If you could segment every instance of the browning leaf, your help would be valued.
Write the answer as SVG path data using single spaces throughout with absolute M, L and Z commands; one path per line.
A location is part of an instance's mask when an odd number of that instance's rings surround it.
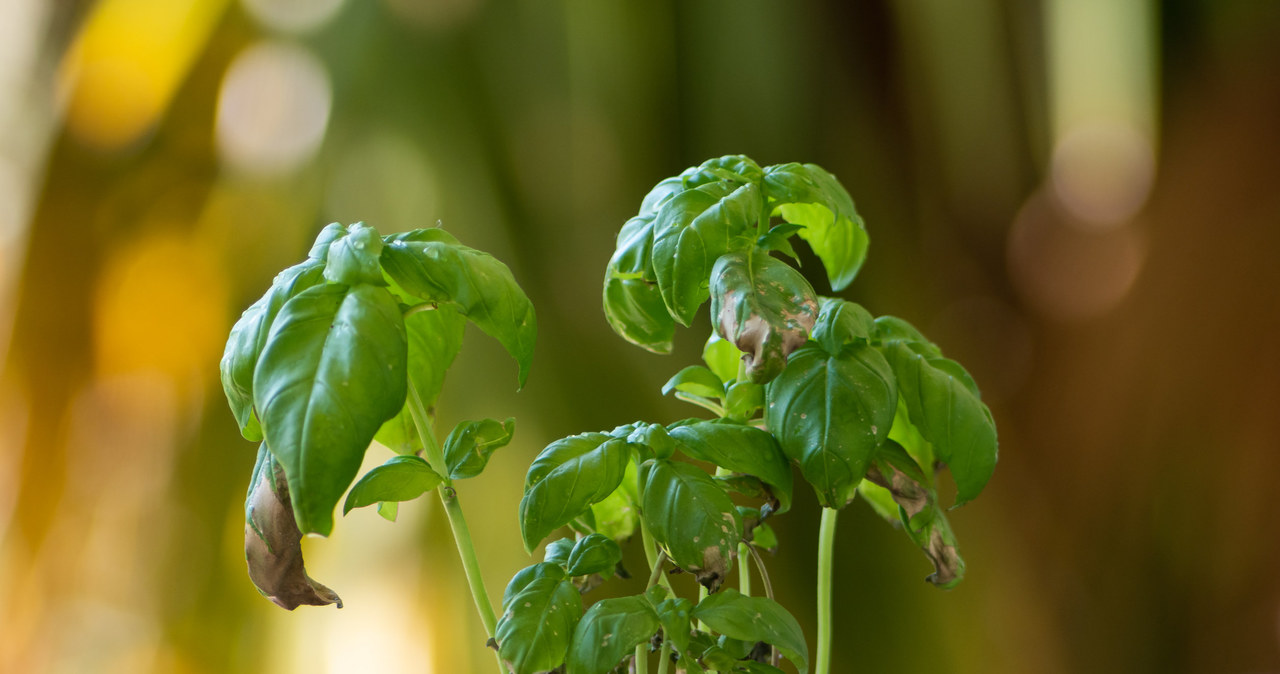
M 342 609 L 341 599 L 335 592 L 307 576 L 300 543 L 301 533 L 294 517 L 284 471 L 269 453 L 264 443 L 260 449 L 246 503 L 245 552 L 250 578 L 261 593 L 276 604 L 290 611 L 303 604 L 319 606 L 335 604 Z

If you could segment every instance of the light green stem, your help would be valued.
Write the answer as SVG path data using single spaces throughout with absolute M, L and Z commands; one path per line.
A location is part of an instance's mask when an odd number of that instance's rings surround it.
M 834 538 L 838 511 L 830 508 L 823 508 L 819 536 L 817 591 L 817 620 L 818 624 L 817 651 L 815 662 L 815 674 L 829 674 L 832 625 L 832 569 Z
M 660 653 L 660 658 L 657 671 L 657 674 L 667 674 L 670 663 L 672 647 L 669 640 L 664 640 Z
M 451 526 L 455 541 L 473 599 L 485 629 L 487 637 L 491 640 L 495 637 L 497 620 L 484 584 L 471 536 L 460 503 L 449 479 L 442 451 L 435 439 L 430 419 L 416 387 L 410 383 L 409 388 L 410 413 L 422 441 L 427 462 L 439 474 L 446 477 L 437 490 Z M 500 656 L 495 652 L 499 672 L 506 674 L 507 670 Z

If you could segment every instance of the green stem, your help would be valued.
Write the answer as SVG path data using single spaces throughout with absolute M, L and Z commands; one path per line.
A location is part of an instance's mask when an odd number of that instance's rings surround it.
M 832 567 L 835 529 L 838 511 L 830 508 L 823 508 L 819 536 L 817 589 L 817 620 L 818 624 L 817 651 L 815 662 L 815 674 L 828 674 L 830 670 L 830 660 L 832 621 Z
M 664 640 L 660 653 L 660 658 L 657 671 L 657 674 L 667 674 L 671 658 L 671 650 L 672 650 L 670 641 Z
M 648 580 L 646 587 L 647 590 L 657 584 L 661 578 L 662 567 L 666 560 L 666 552 L 659 552 L 656 561 L 652 567 L 651 575 Z
M 437 491 L 446 512 L 473 599 L 489 640 L 495 637 L 497 620 L 484 584 L 471 536 L 460 503 L 449 479 L 442 451 L 434 437 L 431 421 L 416 387 L 410 381 L 409 390 L 409 403 L 411 416 L 422 441 L 428 464 L 441 475 L 446 476 Z M 500 656 L 494 651 L 500 673 L 507 674 L 507 669 Z

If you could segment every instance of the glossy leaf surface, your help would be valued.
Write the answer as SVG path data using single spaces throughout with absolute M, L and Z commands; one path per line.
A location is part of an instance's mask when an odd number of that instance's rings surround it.
M 323 282 L 323 263 L 316 260 L 310 260 L 286 269 L 276 276 L 267 292 L 246 310 L 232 328 L 220 364 L 221 379 L 226 397 L 244 437 L 252 441 L 262 441 L 261 425 L 253 408 L 253 378 L 257 362 L 265 346 L 270 329 L 279 311 L 288 300 L 304 290 Z
M 566 674 L 603 674 L 609 671 L 631 653 L 637 645 L 648 641 L 660 628 L 660 622 L 653 608 L 643 596 L 624 597 L 600 600 L 591 606 L 576 627 L 566 664 Z
M 708 368 L 724 383 L 735 381 L 738 377 L 739 365 L 743 356 L 742 352 L 730 342 L 721 337 L 713 331 L 703 349 L 702 357 Z
M 493 452 L 509 443 L 513 437 L 515 421 L 513 417 L 501 422 L 490 419 L 475 421 L 465 421 L 458 424 L 446 439 L 443 448 L 445 461 L 452 479 L 463 479 L 480 475 Z
M 855 303 L 835 298 L 822 298 L 818 318 L 813 328 L 812 337 L 818 343 L 830 354 L 838 354 L 845 345 L 857 341 L 869 341 L 875 333 L 876 329 L 873 317 L 865 308 Z
M 501 604 L 505 611 L 514 598 L 530 584 L 539 578 L 550 578 L 557 581 L 567 578 L 563 565 L 548 558 L 546 561 L 528 566 L 516 573 L 508 583 L 504 591 Z M 557 545 L 555 555 L 558 554 L 562 546 Z M 548 551 L 550 557 L 553 550 L 549 544 Z M 568 548 L 564 548 L 566 560 Z M 566 538 L 559 540 L 566 541 L 572 542 Z
M 539 454 L 526 475 L 525 492 L 520 505 L 521 530 L 526 549 L 530 551 L 547 535 L 577 517 L 590 506 L 608 497 L 620 485 L 630 458 L 630 450 L 625 441 L 602 433 L 590 433 L 565 438 L 552 443 Z
M 858 215 L 852 199 L 834 176 L 814 164 L 790 163 L 768 167 L 763 178 L 764 192 L 770 209 L 781 214 L 786 221 L 804 227 L 799 233 L 823 262 L 833 291 L 840 291 L 847 287 L 857 275 L 866 256 L 869 240 L 862 218 Z
M 695 574 L 701 584 L 714 591 L 733 567 L 733 555 L 740 539 L 742 524 L 731 500 L 722 488 L 703 471 L 690 464 L 657 459 L 644 462 L 639 469 L 643 512 L 654 538 L 676 565 Z
M 361 223 L 356 223 L 349 226 L 344 235 L 335 239 L 329 246 L 324 273 L 324 278 L 331 282 L 353 285 L 361 284 L 386 285 L 379 261 L 379 257 L 384 245 L 376 230 Z
M 833 356 L 814 344 L 804 347 L 794 353 L 786 369 L 767 388 L 766 423 L 788 457 L 798 462 L 805 478 L 816 490 L 819 500 L 826 507 L 841 508 L 853 498 L 857 486 L 865 474 L 875 450 L 887 438 L 894 416 L 897 399 L 897 384 L 888 363 L 878 351 L 866 344 L 852 344 Z
M 658 286 L 652 263 L 652 245 L 654 212 L 628 220 L 618 235 L 617 246 L 606 270 L 603 292 L 603 305 L 606 318 L 615 332 L 630 342 L 654 353 L 669 353 L 672 347 L 675 323 L 667 309 Z
M 733 472 L 755 476 L 764 482 L 780 503 L 779 513 L 790 509 L 792 496 L 793 478 L 791 467 L 780 446 L 769 432 L 747 425 L 729 421 L 712 421 L 701 421 L 675 427 L 669 432 L 681 451 L 692 458 L 709 462 Z
M 442 478 L 430 468 L 426 461 L 416 456 L 395 456 L 383 464 L 370 470 L 351 489 L 344 503 L 343 509 L 344 515 L 357 507 L 362 507 L 382 502 L 401 502 L 415 499 L 442 483 Z
M 282 306 L 254 374 L 254 397 L 268 445 L 287 474 L 293 507 L 302 532 L 329 535 L 333 524 L 333 508 L 356 474 L 365 451 L 382 423 L 398 414 L 405 401 L 407 346 L 403 322 L 394 298 L 383 288 L 366 285 L 351 287 L 331 284 L 309 288 Z
M 693 618 L 702 621 L 714 632 L 749 643 L 764 642 L 774 646 L 802 672 L 808 671 L 808 651 L 802 630 L 793 616 L 777 602 L 764 597 L 748 597 L 731 588 L 727 588 L 704 599 L 693 609 Z
M 755 226 L 763 207 L 759 186 L 754 183 L 738 184 L 725 181 L 717 181 L 675 195 L 662 206 L 653 224 L 653 264 L 660 292 L 672 317 L 683 325 L 690 325 L 697 310 L 709 297 L 709 275 L 716 259 L 727 252 L 749 249 L 753 244 Z
M 693 365 L 684 368 L 665 383 L 661 391 L 665 395 L 674 390 L 680 391 L 707 398 L 715 399 L 724 397 L 725 391 L 724 386 L 721 381 L 712 371 L 705 367 Z
M 523 386 L 531 365 L 536 335 L 536 318 L 532 304 L 514 279 L 508 267 L 487 253 L 445 241 L 396 239 L 382 250 L 381 262 L 386 273 L 406 292 L 423 301 L 452 304 L 483 331 L 498 340 L 519 364 L 519 384 Z
M 404 318 L 408 342 L 408 380 L 421 397 L 429 418 L 434 419 L 435 405 L 443 387 L 446 373 L 461 349 L 466 319 L 450 305 L 443 305 L 434 310 L 414 312 Z M 423 450 L 422 441 L 406 402 L 400 412 L 380 428 L 374 439 L 399 454 L 412 454 Z
M 504 611 L 497 624 L 495 636 L 501 657 L 511 668 L 515 674 L 533 674 L 554 669 L 564 662 L 574 630 L 582 614 L 581 599 L 577 588 L 567 579 L 558 579 L 548 575 L 534 579 L 517 592 L 504 605 Z
M 971 377 L 957 377 L 958 363 L 939 357 L 929 357 L 917 352 L 904 343 L 895 343 L 883 348 L 897 378 L 901 394 L 912 422 L 931 444 L 937 458 L 948 465 L 958 488 L 957 505 L 965 503 L 978 495 L 993 473 L 997 459 L 998 447 L 994 421 L 987 407 L 970 387 Z
M 594 533 L 579 539 L 572 549 L 567 559 L 566 565 L 568 574 L 572 576 L 579 576 L 597 573 L 601 573 L 607 576 L 612 573 L 617 564 L 622 561 L 622 552 L 618 543 L 608 536 L 598 533 Z
M 767 252 L 755 249 L 747 252 L 725 254 L 716 261 L 711 273 L 710 289 L 712 320 L 716 332 L 743 352 L 747 375 L 753 382 L 764 383 L 773 379 L 785 367 L 787 356 L 806 342 L 818 316 L 817 297 L 807 281 L 792 267 L 769 256 Z

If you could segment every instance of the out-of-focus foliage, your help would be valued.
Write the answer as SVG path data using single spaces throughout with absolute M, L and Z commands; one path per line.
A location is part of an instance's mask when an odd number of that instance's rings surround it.
M 1271 345 L 1280 329 L 1279 198 L 1280 18 L 1273 3 L 1010 1 L 533 3 L 486 0 L 342 2 L 104 0 L 71 4 L 13 0 L 0 5 L 0 398 L 0 671 L 471 671 L 491 664 L 470 606 L 455 561 L 421 551 L 452 546 L 443 512 L 405 503 L 393 528 L 368 510 L 353 510 L 342 543 L 308 549 L 307 571 L 344 590 L 344 610 L 279 612 L 244 582 L 242 494 L 255 455 L 221 402 L 216 365 L 229 327 L 326 223 L 363 221 L 391 233 L 436 223 L 509 264 L 540 312 L 535 374 L 517 396 L 509 360 L 496 340 L 468 340 L 434 412 L 444 429 L 463 419 L 518 417 L 522 432 L 480 476 L 458 485 L 473 520 L 510 524 L 473 531 L 490 588 L 532 562 L 513 535 L 525 466 L 554 437 L 638 418 L 674 422 L 687 406 L 654 395 L 680 363 L 695 361 L 707 335 L 657 324 L 642 339 L 675 357 L 646 354 L 620 341 L 599 313 L 600 272 L 643 190 L 704 157 L 743 152 L 766 164 L 803 156 L 839 176 L 876 235 L 854 287 L 870 313 L 899 312 L 972 370 L 1002 431 L 1000 475 L 964 513 L 966 582 L 944 595 L 920 581 L 930 568 L 911 541 L 852 505 L 837 537 L 837 598 L 874 608 L 842 616 L 834 662 L 857 656 L 861 672 L 1263 671 L 1280 669 L 1276 619 L 1280 557 L 1271 482 L 1280 471 L 1280 364 Z M 813 551 L 784 539 L 770 565 L 779 597 L 810 634 Z M 812 540 L 817 500 L 798 489 L 789 518 L 797 540 Z M 807 243 L 794 246 L 817 294 L 835 294 Z M 592 508 L 626 530 L 626 494 Z M 638 296 L 636 311 L 666 310 L 661 298 Z M 371 450 L 367 469 L 393 455 Z

